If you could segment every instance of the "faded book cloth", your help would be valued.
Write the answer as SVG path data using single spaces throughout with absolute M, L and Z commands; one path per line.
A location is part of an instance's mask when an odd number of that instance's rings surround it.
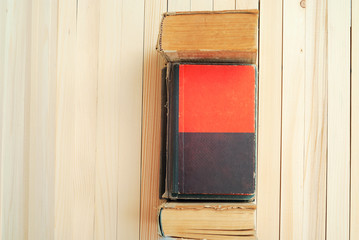
M 162 164 L 163 182 L 161 190 L 164 198 L 173 199 L 232 200 L 254 201 L 256 181 L 256 156 L 257 146 L 256 142 L 257 116 L 257 71 L 255 65 L 225 64 L 175 64 L 168 64 L 167 69 L 163 71 L 163 90 L 162 115 L 163 119 L 162 124 Z

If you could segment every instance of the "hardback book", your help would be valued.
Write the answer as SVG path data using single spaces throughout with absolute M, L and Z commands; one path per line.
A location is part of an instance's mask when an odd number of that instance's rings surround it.
M 257 49 L 258 17 L 258 10 L 247 10 L 245 11 L 236 10 L 232 11 L 219 11 L 197 12 L 185 12 L 165 13 L 161 23 L 157 46 L 157 50 L 170 62 L 181 61 L 210 61 L 217 62 L 221 61 L 228 62 L 256 63 Z
M 229 200 L 250 201 L 254 200 L 256 181 L 256 135 L 257 77 L 255 65 L 195 63 L 169 63 L 163 73 L 164 90 L 163 95 L 163 116 L 166 120 L 162 122 L 162 136 L 166 138 L 162 143 L 163 197 L 174 200 L 179 199 L 214 200 Z
M 193 239 L 222 240 L 256 240 L 255 217 L 255 212 L 256 206 L 252 203 L 185 203 L 181 202 L 177 203 L 172 202 L 170 203 L 166 203 L 160 207 L 158 218 L 160 236 L 167 237 Z

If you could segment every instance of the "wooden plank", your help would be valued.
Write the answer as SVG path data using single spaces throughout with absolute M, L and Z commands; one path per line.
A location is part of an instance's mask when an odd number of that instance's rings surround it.
M 349 239 L 350 187 L 350 17 L 350 0 L 339 1 L 328 0 L 328 145 L 327 180 L 327 209 L 326 240 L 345 239 Z
M 290 1 L 285 1 L 283 7 L 283 63 L 282 108 L 282 155 L 281 178 L 281 200 L 280 235 L 281 239 L 303 239 L 302 233 L 303 229 L 303 192 L 304 142 L 304 91 L 305 69 L 305 9 L 298 2 Z
M 141 140 L 142 108 L 143 49 L 144 29 L 144 15 L 139 16 L 135 13 L 144 12 L 144 2 L 141 0 L 125 0 L 121 3 L 123 7 L 122 12 L 123 19 L 121 33 L 121 44 L 120 73 L 119 106 L 120 110 L 119 127 L 120 132 L 119 139 L 120 143 L 119 148 L 120 166 L 118 184 L 118 212 L 117 235 L 117 240 L 128 239 L 139 239 L 140 209 L 141 157 Z M 123 198 L 125 192 L 127 198 Z
M 94 225 L 95 173 L 96 151 L 96 139 L 97 111 L 96 107 L 97 103 L 98 53 L 99 19 L 99 0 L 94 0 L 90 1 L 86 0 L 78 0 L 77 4 L 76 29 L 76 51 L 75 90 L 75 97 L 74 101 L 75 107 L 75 152 L 73 165 L 74 175 L 71 177 L 74 185 L 74 192 L 72 204 L 73 214 L 73 231 L 72 233 L 73 239 L 93 239 Z
M 2 205 L 3 193 L 2 188 L 3 190 L 2 183 L 2 171 L 3 153 L 2 155 L 3 135 L 2 133 L 3 129 L 3 115 L 4 97 L 3 99 L 4 91 L 4 86 L 5 78 L 4 80 L 5 58 L 6 28 L 7 14 L 8 10 L 7 9 L 7 1 L 0 1 L 0 29 L 3 29 L 3 34 L 0 34 L 0 239 L 2 239 Z
M 191 0 L 191 11 L 209 11 L 213 10 L 213 0 Z
M 167 0 L 168 4 L 167 12 L 186 11 L 190 11 L 191 9 L 191 0 Z
M 167 9 L 166 1 L 161 0 L 145 1 L 144 51 L 143 80 L 142 134 L 142 156 L 141 179 L 141 208 L 140 231 L 140 239 L 158 239 L 157 215 L 158 207 L 162 201 L 159 198 L 159 184 L 160 162 L 160 134 L 161 112 L 161 68 L 164 67 L 164 63 L 160 56 L 155 50 L 161 18 L 161 14 Z
M 359 239 L 359 193 L 358 189 L 359 183 L 359 127 L 358 123 L 359 121 L 359 0 L 352 0 L 351 13 L 352 34 L 351 45 L 351 69 L 352 73 L 351 78 L 351 175 L 350 173 L 351 178 L 350 187 L 351 185 L 350 226 L 350 240 Z
M 258 9 L 259 5 L 259 1 L 257 0 L 236 0 L 236 9 L 240 10 L 245 9 Z
M 97 151 L 96 172 L 96 188 L 95 209 L 96 213 L 95 226 L 95 239 L 139 239 L 140 189 L 141 135 L 142 74 L 143 38 L 143 15 L 139 16 L 135 13 L 143 12 L 144 5 L 142 1 L 125 0 L 121 1 L 101 1 L 101 9 L 99 51 L 98 96 Z
M 306 1 L 306 61 L 305 92 L 305 142 L 304 183 L 304 190 L 303 239 L 325 239 L 326 213 L 326 178 L 327 156 L 327 94 L 327 42 L 328 38 L 327 33 L 327 0 L 319 0 L 317 1 Z
M 123 11 L 120 1 L 101 1 L 100 6 L 99 47 L 98 78 L 97 129 L 97 148 L 96 157 L 101 161 L 96 161 L 95 186 L 95 239 L 117 239 L 117 221 L 118 212 L 119 171 L 127 166 L 120 167 L 119 147 L 121 143 L 119 137 L 120 131 L 119 127 L 121 111 L 120 106 L 120 83 L 121 36 L 121 32 L 122 20 L 121 15 Z M 131 168 L 127 169 L 131 172 Z
M 55 239 L 93 239 L 94 225 L 95 173 L 96 147 L 97 101 L 97 85 L 99 8 L 98 1 L 83 1 L 59 1 L 58 43 L 57 100 L 56 158 L 55 199 Z
M 19 0 L 15 1 L 8 1 L 2 4 L 6 6 L 5 15 L 1 17 L 3 22 L 2 40 L 3 54 L 2 66 L 3 89 L 2 124 L 1 191 L 2 191 L 1 198 L 1 227 L 2 239 L 27 239 L 28 231 L 28 169 L 29 147 L 29 107 L 30 93 L 31 53 L 31 1 L 26 1 Z
M 76 59 L 75 46 L 76 36 L 76 8 L 71 1 L 59 1 L 58 8 L 58 40 L 57 63 L 57 97 L 56 120 L 56 153 L 55 176 L 55 227 L 54 231 L 55 239 L 72 239 L 72 222 L 73 214 L 71 205 L 73 197 L 74 189 L 72 183 L 74 172 L 73 165 L 75 150 L 75 143 L 74 132 L 75 126 L 74 122 L 75 116 L 75 108 L 74 104 L 75 94 L 74 83 L 75 79 Z
M 213 9 L 216 10 L 232 10 L 236 9 L 236 0 L 213 0 Z
M 280 184 L 281 135 L 281 87 L 282 81 L 281 77 L 282 51 L 282 0 L 266 1 L 261 2 L 260 16 L 259 69 L 259 107 L 258 132 L 257 187 L 257 233 L 258 239 L 279 239 Z
M 29 175 L 29 212 L 28 239 L 54 239 L 54 201 L 55 194 L 54 187 L 55 165 L 55 137 L 56 115 L 56 68 L 57 34 L 57 1 L 34 0 L 32 3 L 32 18 L 31 59 L 31 76 L 30 117 L 30 142 Z

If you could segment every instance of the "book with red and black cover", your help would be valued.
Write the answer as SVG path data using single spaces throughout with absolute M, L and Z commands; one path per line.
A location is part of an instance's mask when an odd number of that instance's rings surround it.
M 255 65 L 196 63 L 169 63 L 167 69 L 162 72 L 166 91 L 162 95 L 165 99 L 162 104 L 166 120 L 162 122 L 163 126 L 163 137 L 167 137 L 163 143 L 162 155 L 165 159 L 163 169 L 166 169 L 164 192 L 163 197 L 171 199 L 227 200 L 254 201 L 256 181 L 256 141 L 257 71 Z

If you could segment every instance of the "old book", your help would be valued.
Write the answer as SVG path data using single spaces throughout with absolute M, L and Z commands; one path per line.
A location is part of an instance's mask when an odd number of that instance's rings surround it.
M 254 200 L 256 177 L 256 94 L 256 67 L 252 65 L 224 64 L 183 64 L 176 63 L 169 64 L 166 72 L 167 94 L 165 108 L 168 123 L 161 129 L 166 129 L 166 141 L 163 145 L 166 168 L 165 187 L 163 197 L 171 199 L 230 200 L 240 200 L 247 201 Z
M 253 10 L 239 11 L 234 11 L 187 12 L 165 13 L 161 23 L 157 47 L 157 49 L 165 57 L 167 61 L 195 61 L 199 60 L 221 62 L 219 61 L 230 62 L 255 63 L 257 54 L 258 10 Z
M 255 212 L 256 206 L 252 203 L 170 203 L 166 203 L 160 207 L 159 214 L 159 229 L 162 236 L 170 237 L 196 239 L 219 240 L 233 240 L 237 239 L 242 240 L 255 240 Z

